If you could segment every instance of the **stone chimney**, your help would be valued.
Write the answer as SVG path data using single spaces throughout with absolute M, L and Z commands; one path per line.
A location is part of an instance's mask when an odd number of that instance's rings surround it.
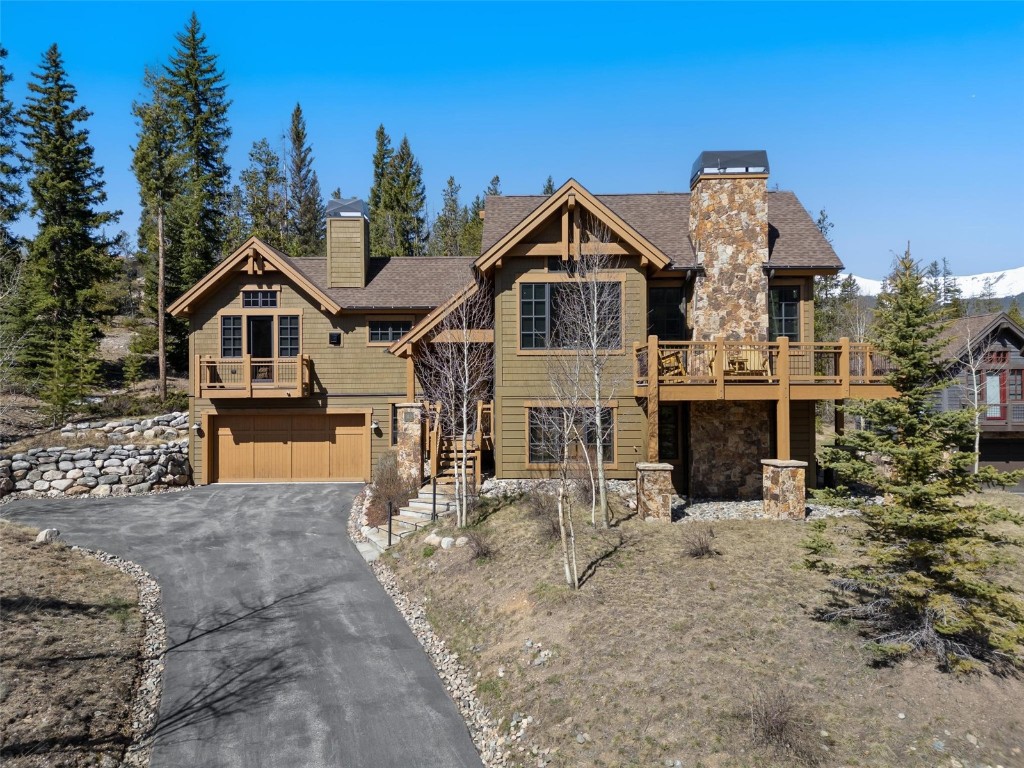
M 692 167 L 689 232 L 705 274 L 697 280 L 694 298 L 693 339 L 711 340 L 723 335 L 727 340 L 768 340 L 767 276 L 764 267 L 768 260 L 767 182 L 769 169 L 767 155 L 763 150 L 748 151 L 703 151 Z
M 366 203 L 357 197 L 343 200 L 333 200 L 328 203 L 326 226 L 328 287 L 332 288 L 353 287 L 361 288 L 366 286 L 369 264 L 369 222 Z

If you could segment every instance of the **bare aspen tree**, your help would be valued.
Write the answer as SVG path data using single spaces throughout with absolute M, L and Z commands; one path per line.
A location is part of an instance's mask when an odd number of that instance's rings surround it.
M 990 406 L 987 397 L 988 377 L 994 374 L 999 375 L 1008 368 L 1008 357 L 1006 364 L 992 365 L 986 358 L 986 350 L 995 337 L 997 332 L 990 332 L 980 336 L 973 334 L 968 324 L 964 338 L 965 345 L 961 354 L 952 360 L 949 369 L 951 379 L 963 377 L 958 384 L 968 406 L 973 412 L 974 461 L 973 473 L 978 474 L 980 466 L 980 446 L 982 417 Z
M 15 375 L 15 362 L 21 347 L 22 339 L 17 333 L 12 324 L 4 321 L 4 316 L 0 313 L 0 429 L 7 423 L 7 416 L 13 405 L 10 396 Z M 17 290 L 20 280 L 22 261 L 12 246 L 10 252 L 2 255 L 4 261 L 9 263 L 0 273 L 0 307 L 9 306 Z
M 420 344 L 416 357 L 417 373 L 426 400 L 440 406 L 439 421 L 442 434 L 452 447 L 455 458 L 455 489 L 457 526 L 464 527 L 469 524 L 470 489 L 475 482 L 469 471 L 470 456 L 481 448 L 474 442 L 481 426 L 478 422 L 478 402 L 490 402 L 492 396 L 494 365 L 493 344 L 482 340 L 479 331 L 493 328 L 493 302 L 489 282 L 478 276 L 468 295 L 454 306 L 435 328 L 431 337 Z
M 574 377 L 572 384 L 585 407 L 580 428 L 584 434 L 593 434 L 594 440 L 581 440 L 581 445 L 593 444 L 592 454 L 587 452 L 587 462 L 595 490 L 591 522 L 596 525 L 599 516 L 603 527 L 610 525 L 604 446 L 612 442 L 611 406 L 616 390 L 627 381 L 629 372 L 622 362 L 623 285 L 619 273 L 624 267 L 621 258 L 610 251 L 616 239 L 606 225 L 595 217 L 583 213 L 578 247 L 566 264 L 567 280 L 556 285 L 557 297 L 553 301 L 551 325 L 552 346 L 558 350 L 555 365 L 561 368 L 561 380 L 571 370 Z

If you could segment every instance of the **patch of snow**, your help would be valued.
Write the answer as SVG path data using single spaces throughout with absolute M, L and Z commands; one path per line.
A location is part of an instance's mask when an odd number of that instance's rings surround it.
M 1024 266 L 1002 271 L 954 277 L 965 298 L 972 298 L 980 295 L 984 292 L 986 284 L 990 282 L 996 297 L 1016 296 L 1024 292 Z M 873 296 L 881 293 L 882 281 L 853 275 L 863 294 Z

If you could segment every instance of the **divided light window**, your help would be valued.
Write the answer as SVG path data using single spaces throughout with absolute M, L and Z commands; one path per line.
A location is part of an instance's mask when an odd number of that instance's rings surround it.
M 244 308 L 274 308 L 278 307 L 278 292 L 274 290 L 251 290 L 242 292 L 242 303 Z
M 412 328 L 412 321 L 408 320 L 369 320 L 369 339 L 371 343 L 391 343 L 399 340 Z
M 222 316 L 221 321 L 221 357 L 225 358 L 242 357 L 242 316 Z
M 770 289 L 769 296 L 769 332 L 770 340 L 774 341 L 781 337 L 787 337 L 792 341 L 796 342 L 800 341 L 800 286 L 778 286 Z
M 569 417 L 566 409 L 558 407 L 532 407 L 528 409 L 529 433 L 528 460 L 530 464 L 547 464 L 558 463 L 562 449 L 560 440 L 565 431 L 566 421 Z M 578 440 L 569 447 L 568 452 L 571 459 L 584 459 L 581 447 L 592 457 L 596 456 L 598 441 L 598 431 L 591 410 L 576 415 L 576 432 L 583 437 L 583 446 Z M 613 408 L 603 408 L 602 413 L 602 437 L 600 441 L 604 459 L 608 462 L 614 462 L 614 437 L 615 425 Z
M 560 319 L 572 304 L 575 297 L 573 293 L 581 290 L 576 283 L 558 282 L 554 283 L 521 283 L 520 288 L 520 350 L 569 349 L 577 346 L 565 334 L 566 325 Z M 601 349 L 620 349 L 622 344 L 621 334 L 622 284 L 618 281 L 601 281 L 596 283 L 596 289 L 598 306 L 609 307 L 607 311 L 602 311 L 601 336 Z
M 279 316 L 279 357 L 296 357 L 299 353 L 299 316 Z

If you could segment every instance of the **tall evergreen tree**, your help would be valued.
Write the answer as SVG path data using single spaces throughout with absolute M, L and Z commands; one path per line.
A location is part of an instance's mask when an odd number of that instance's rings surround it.
M 418 256 L 424 254 L 426 247 L 426 193 L 422 178 L 422 167 L 413 154 L 407 137 L 404 136 L 392 160 L 392 173 L 395 197 L 391 207 L 395 214 L 401 253 L 395 255 Z
M 19 258 L 20 242 L 10 228 L 26 208 L 22 180 L 24 169 L 23 162 L 18 156 L 16 119 L 14 106 L 7 94 L 7 84 L 13 80 L 6 67 L 7 49 L 0 45 L 0 285 L 13 269 L 15 260 Z
M 459 203 L 460 186 L 456 183 L 454 177 L 450 176 L 448 180 L 442 197 L 443 201 L 441 210 L 433 225 L 429 242 L 429 252 L 431 256 L 454 257 L 462 256 L 462 236 L 467 222 L 468 210 Z
M 30 94 L 19 118 L 29 171 L 30 211 L 39 225 L 30 249 L 14 313 L 21 325 L 26 343 L 21 363 L 31 369 L 47 368 L 51 359 L 50 347 L 79 318 L 94 320 L 111 309 L 103 294 L 102 284 L 116 275 L 118 266 L 110 253 L 110 243 L 101 228 L 115 221 L 121 212 L 104 212 L 99 209 L 106 201 L 101 168 L 94 163 L 88 132 L 83 125 L 91 114 L 85 107 L 75 106 L 76 90 L 67 79 L 59 49 L 53 44 L 44 55 L 41 69 L 28 84 Z
M 1022 313 L 1020 304 L 1017 297 L 1011 298 L 1011 300 L 1007 310 L 1008 317 L 1019 325 L 1024 327 L 1024 313 Z
M 140 190 L 142 217 L 140 224 L 139 238 L 142 249 L 156 255 L 155 270 L 150 283 L 155 283 L 156 304 L 153 309 L 157 322 L 158 392 L 161 401 L 166 399 L 167 376 L 166 321 L 167 291 L 167 264 L 168 216 L 183 190 L 183 156 L 178 150 L 178 135 L 168 100 L 166 88 L 160 87 L 159 75 L 147 70 L 144 81 L 151 94 L 150 102 L 135 102 L 133 112 L 139 125 L 138 140 L 134 150 L 132 167 Z
M 543 186 L 541 195 L 549 196 L 553 194 L 556 190 L 555 186 L 553 182 L 553 178 L 550 174 L 546 180 Z
M 837 469 L 843 479 L 867 485 L 883 495 L 886 503 L 863 508 L 865 560 L 839 569 L 836 586 L 852 597 L 852 604 L 825 613 L 825 618 L 865 620 L 874 637 L 870 647 L 882 662 L 891 662 L 920 651 L 935 654 L 943 667 L 969 671 L 983 661 L 1004 667 L 1024 666 L 1024 605 L 1009 588 L 991 579 L 988 570 L 998 559 L 998 548 L 1010 539 L 991 526 L 1007 516 L 991 507 L 956 497 L 980 489 L 982 481 L 1007 482 L 1012 479 L 989 470 L 973 474 L 973 412 L 966 410 L 939 412 L 933 408 L 933 395 L 944 385 L 941 335 L 947 313 L 936 306 L 923 274 L 908 252 L 897 263 L 878 300 L 875 332 L 878 349 L 888 354 L 895 367 L 886 378 L 899 394 L 895 399 L 858 402 L 848 408 L 874 428 L 846 435 L 846 450 L 824 449 L 824 465 Z
M 382 124 L 377 127 L 375 136 L 376 144 L 373 160 L 373 183 L 370 190 L 368 203 L 370 222 L 371 255 L 376 256 L 392 255 L 397 249 L 397 237 L 394 229 L 389 206 L 393 204 L 395 197 L 393 186 L 392 159 L 394 155 L 390 137 Z
M 465 224 L 462 231 L 460 248 L 463 255 L 476 257 L 480 255 L 482 242 L 483 222 L 482 214 L 485 208 L 486 196 L 491 195 L 501 195 L 499 175 L 494 175 L 483 195 L 476 195 L 465 213 Z
M 297 103 L 292 114 L 289 135 L 288 223 L 289 251 L 293 256 L 318 256 L 323 255 L 325 245 L 326 211 L 317 175 L 313 167 L 313 155 L 307 139 L 306 126 L 300 104 Z
M 225 209 L 229 192 L 230 169 L 226 161 L 227 143 L 231 135 L 227 112 L 230 105 L 223 72 L 219 70 L 216 55 L 210 52 L 196 14 L 192 13 L 184 31 L 176 35 L 177 46 L 158 83 L 166 89 L 166 95 L 179 137 L 179 150 L 183 159 L 184 188 L 176 207 L 178 227 L 174 257 L 177 261 L 180 284 L 174 287 L 171 300 L 195 283 L 228 251 L 239 244 L 226 244 Z
M 962 317 L 967 315 L 967 307 L 963 297 L 962 290 L 956 280 L 949 265 L 948 259 L 944 258 L 942 264 L 942 305 L 948 309 L 950 314 L 955 317 Z
M 285 248 L 288 227 L 287 186 L 280 158 L 265 138 L 254 142 L 249 154 L 250 166 L 241 173 L 243 203 L 249 230 L 248 235 L 255 236 L 272 246 L 278 248 Z

